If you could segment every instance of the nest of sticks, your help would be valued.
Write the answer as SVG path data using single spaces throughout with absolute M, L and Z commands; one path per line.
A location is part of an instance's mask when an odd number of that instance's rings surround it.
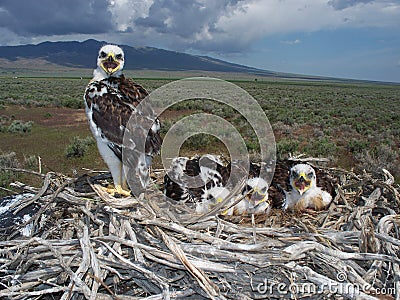
M 247 217 L 195 216 L 192 209 L 184 204 L 166 201 L 155 184 L 139 197 L 117 199 L 110 196 L 93 183 L 96 176 L 92 175 L 77 179 L 51 172 L 45 175 L 31 172 L 35 176 L 42 178 L 42 188 L 35 188 L 16 181 L 13 186 L 35 195 L 19 202 L 12 208 L 16 211 L 36 204 L 39 208 L 32 218 L 18 226 L 33 225 L 31 237 L 22 237 L 18 227 L 7 229 L 0 242 L 0 298 L 15 299 L 230 299 L 300 298 L 317 299 L 325 298 L 400 299 L 400 189 L 389 172 L 384 169 L 379 177 L 365 173 L 361 175 L 339 169 L 325 168 L 337 181 L 337 196 L 327 210 L 319 212 L 285 212 L 274 208 L 269 216 Z M 77 188 L 78 182 L 87 184 L 87 189 Z M 156 176 L 162 181 L 163 172 Z

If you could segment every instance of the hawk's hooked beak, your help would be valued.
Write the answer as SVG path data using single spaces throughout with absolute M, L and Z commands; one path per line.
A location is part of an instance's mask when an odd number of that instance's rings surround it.
M 111 52 L 102 60 L 101 65 L 101 67 L 106 73 L 110 75 L 114 73 L 119 70 L 120 66 L 120 63 L 116 60 L 115 55 L 113 52 Z
M 254 191 L 249 198 L 250 203 L 251 202 L 256 206 L 268 200 L 268 193 L 264 193 L 262 192 L 257 188 L 253 188 L 253 192 Z
M 295 188 L 299 191 L 300 195 L 301 195 L 308 190 L 311 186 L 311 180 L 309 180 L 304 172 L 303 172 L 299 174 L 299 177 L 294 180 L 294 184 Z

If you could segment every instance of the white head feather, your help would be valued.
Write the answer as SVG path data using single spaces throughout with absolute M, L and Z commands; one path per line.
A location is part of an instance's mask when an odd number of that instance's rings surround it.
M 306 164 L 297 164 L 291 168 L 290 173 L 290 183 L 294 191 L 296 191 L 301 194 L 305 193 L 306 192 L 311 189 L 316 188 L 316 175 L 315 171 L 310 165 Z
M 318 210 L 323 209 L 332 201 L 332 196 L 327 192 L 318 187 L 316 181 L 316 172 L 310 165 L 306 164 L 297 164 L 291 168 L 290 173 L 290 183 L 293 189 L 292 191 L 286 193 L 283 209 L 291 209 L 296 208 L 300 209 L 310 208 Z
M 230 192 L 227 188 L 219 186 L 215 186 L 207 190 L 205 190 L 203 195 L 202 196 L 202 201 L 196 204 L 196 212 L 199 213 L 206 213 L 211 210 L 214 206 L 221 202 L 225 200 L 230 193 Z M 233 208 L 229 208 L 229 209 L 223 212 L 223 214 L 228 215 L 232 215 L 233 213 Z M 229 205 L 230 201 L 229 200 L 227 205 Z
M 102 47 L 99 51 L 97 58 L 97 67 L 93 73 L 93 80 L 102 80 L 106 78 L 111 76 L 115 77 L 119 77 L 122 73 L 124 66 L 124 60 L 125 58 L 123 50 L 118 46 L 109 44 Z

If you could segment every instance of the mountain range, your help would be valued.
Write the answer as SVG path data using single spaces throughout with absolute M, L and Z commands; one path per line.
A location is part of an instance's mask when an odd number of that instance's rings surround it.
M 246 73 L 263 76 L 276 76 L 276 72 L 249 67 L 242 65 L 231 63 L 206 56 L 193 55 L 151 47 L 134 47 L 122 45 L 126 57 L 125 70 L 154 70 L 177 71 L 200 71 L 227 72 Z M 92 39 L 81 42 L 72 41 L 56 42 L 44 42 L 36 45 L 4 46 L 0 46 L 0 59 L 4 59 L 10 62 L 18 63 L 22 60 L 37 60 L 42 62 L 46 62 L 63 67 L 92 69 L 96 67 L 96 57 L 98 50 L 107 42 L 98 41 Z
M 108 42 L 90 39 L 82 42 L 74 41 L 44 42 L 35 44 L 13 46 L 0 46 L 0 76 L 20 76 L 53 76 L 57 74 L 61 76 L 91 76 L 93 70 L 96 66 L 97 54 L 99 49 Z M 208 56 L 192 55 L 184 53 L 151 47 L 136 47 L 121 45 L 125 53 L 126 59 L 124 69 L 135 71 L 143 69 L 143 73 L 149 71 L 153 74 L 166 74 L 170 71 L 181 71 L 185 77 L 189 71 L 191 75 L 205 72 L 226 73 L 226 77 L 253 78 L 250 76 L 281 78 L 299 80 L 348 82 L 367 82 L 363 80 L 340 79 L 336 78 L 278 72 L 250 67 L 213 58 Z M 153 71 L 162 71 L 159 73 Z

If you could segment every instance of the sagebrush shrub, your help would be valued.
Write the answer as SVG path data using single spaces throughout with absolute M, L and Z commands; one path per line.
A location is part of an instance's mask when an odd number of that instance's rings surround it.
M 95 140 L 90 136 L 88 136 L 84 138 L 80 138 L 79 136 L 74 136 L 70 144 L 66 147 L 65 152 L 65 156 L 68 157 L 83 157 L 86 152 L 89 146 L 94 144 Z
M 389 146 L 390 145 L 382 144 L 369 149 L 365 149 L 361 152 L 355 155 L 356 160 L 357 159 L 359 167 L 375 175 L 379 174 L 383 168 L 388 170 L 396 177 L 400 177 L 400 168 L 397 161 L 398 157 L 398 153 Z
M 15 120 L 9 125 L 8 130 L 8 132 L 13 133 L 27 133 L 31 132 L 33 124 L 33 121 L 24 122 L 20 120 Z
M 27 157 L 25 155 L 24 158 L 24 164 L 25 168 L 31 169 L 34 170 L 37 168 L 38 164 L 38 157 L 35 155 L 31 155 Z
M 15 152 L 12 152 L 8 153 L 4 153 L 0 154 L 0 168 L 17 168 L 19 167 L 19 163 Z
M 11 182 L 16 180 L 17 178 L 17 174 L 11 170 L 5 169 L 6 168 L 16 168 L 20 167 L 20 165 L 15 152 L 12 152 L 8 153 L 4 153 L 0 154 L 0 186 L 5 187 L 7 187 L 10 183 Z M 0 196 L 4 196 L 5 195 L 0 189 Z
M 277 157 L 281 159 L 288 157 L 299 151 L 299 143 L 297 140 L 291 139 L 285 139 L 278 141 L 276 144 L 276 149 Z

